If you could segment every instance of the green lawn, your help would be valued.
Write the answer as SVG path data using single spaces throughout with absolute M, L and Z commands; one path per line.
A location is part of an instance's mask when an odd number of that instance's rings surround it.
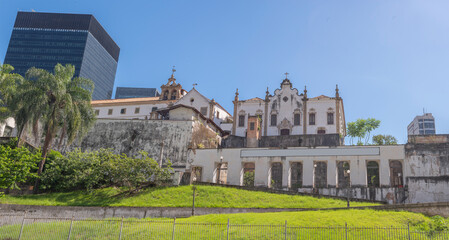
M 104 221 L 75 221 L 72 225 L 71 239 L 119 239 L 121 224 L 122 228 L 122 239 L 172 239 L 173 235 L 175 239 L 228 239 L 254 239 L 358 239 L 447 239 L 447 232 L 433 234 L 443 238 L 429 238 L 430 233 L 418 232 L 418 227 L 429 223 L 430 219 L 421 214 L 402 212 L 396 212 L 365 210 L 340 210 L 336 211 L 317 211 L 270 213 L 253 213 L 198 216 L 176 220 L 176 226 L 170 219 L 125 219 L 122 226 L 121 219 L 111 219 Z M 25 222 L 22 239 L 67 239 L 70 227 L 70 220 L 45 222 L 35 222 L 30 219 Z M 20 224 L 0 227 L 0 239 L 17 239 L 20 231 Z M 411 226 L 410 234 L 407 228 L 409 222 Z M 230 227 L 227 226 L 228 217 L 230 221 Z M 289 224 L 285 228 L 285 221 Z M 349 225 L 346 229 L 345 222 Z
M 34 195 L 14 196 L 8 195 L 0 199 L 0 203 L 9 204 L 40 205 L 79 206 L 126 206 L 149 207 L 190 207 L 192 203 L 192 191 L 191 186 L 181 186 L 177 187 L 152 188 L 133 195 L 122 195 L 118 189 L 108 188 L 96 190 L 91 193 L 79 191 L 64 193 L 54 193 Z M 323 208 L 346 207 L 346 201 L 327 198 L 318 198 L 306 196 L 278 194 L 244 190 L 215 186 L 197 186 L 195 203 L 196 207 L 249 208 Z M 359 202 L 351 202 L 351 206 L 367 206 L 380 205 L 375 203 Z

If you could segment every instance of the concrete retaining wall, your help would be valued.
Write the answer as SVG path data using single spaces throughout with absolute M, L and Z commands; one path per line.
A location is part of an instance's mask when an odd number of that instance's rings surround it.
M 380 187 L 376 188 L 360 187 L 351 187 L 349 190 L 349 197 L 352 199 L 374 201 L 386 202 L 390 204 L 400 204 L 408 202 L 408 193 L 407 189 L 403 188 Z M 299 188 L 297 192 L 303 193 L 307 193 L 319 195 L 324 196 L 334 197 L 347 198 L 348 194 L 348 188 L 316 188 L 315 190 L 312 188 Z
M 23 216 L 26 211 L 27 217 L 52 218 L 71 218 L 72 216 L 78 219 L 97 219 L 117 217 L 134 218 L 165 217 L 169 218 L 178 217 L 187 217 L 191 216 L 191 208 L 179 207 L 85 207 L 61 206 L 44 206 L 24 205 L 0 204 L 0 225 L 17 223 L 16 218 L 12 218 L 7 216 Z M 445 217 L 449 217 L 449 203 L 430 203 L 426 204 L 408 204 L 386 205 L 367 207 L 351 207 L 351 209 L 370 209 L 396 211 L 408 211 L 418 213 L 422 213 L 430 216 L 439 215 Z M 298 211 L 338 210 L 348 209 L 346 208 L 310 209 L 294 208 L 195 208 L 195 215 L 218 214 L 243 213 L 289 212 Z

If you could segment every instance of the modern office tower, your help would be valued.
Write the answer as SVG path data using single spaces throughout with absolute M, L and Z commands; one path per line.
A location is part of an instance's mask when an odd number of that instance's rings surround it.
M 434 118 L 431 113 L 425 113 L 424 115 L 420 116 L 416 116 L 412 122 L 408 125 L 408 130 L 407 128 L 408 135 L 423 135 L 436 134 L 435 126 L 435 122 Z
M 4 63 L 12 65 L 17 73 L 24 75 L 27 70 L 32 67 L 41 68 L 52 72 L 57 63 L 74 65 L 76 71 L 74 75 L 91 79 L 95 84 L 93 99 L 110 99 L 112 94 L 120 49 L 92 14 L 81 14 L 42 13 L 34 12 L 18 12 L 5 58 Z
M 152 97 L 158 97 L 160 94 L 156 88 L 140 88 L 122 87 L 116 87 L 115 99 L 133 98 Z

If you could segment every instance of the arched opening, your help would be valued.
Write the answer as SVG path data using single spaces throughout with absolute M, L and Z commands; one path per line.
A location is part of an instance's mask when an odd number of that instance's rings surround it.
M 368 187 L 378 187 L 380 186 L 379 169 L 379 165 L 377 162 L 373 161 L 369 161 L 367 164 L 367 183 Z
M 291 164 L 291 169 L 290 182 L 291 186 L 290 187 L 295 190 L 302 187 L 303 168 L 303 166 L 301 162 L 294 162 L 292 163 Z
M 177 92 L 175 91 L 173 91 L 171 95 L 171 100 L 176 100 L 177 98 Z
M 323 188 L 327 187 L 327 163 L 325 162 L 315 162 L 314 165 L 314 187 L 317 188 Z
M 350 174 L 349 169 L 350 171 L 350 166 L 349 162 L 345 161 L 339 161 L 337 165 L 337 175 L 338 179 L 337 186 L 339 188 L 346 188 L 350 186 Z
M 164 90 L 163 99 L 164 100 L 168 100 L 169 91 L 167 89 L 165 92 Z
M 402 164 L 401 162 L 397 160 L 392 160 L 394 161 L 390 161 L 390 177 L 391 183 L 390 183 L 392 187 L 403 187 L 403 183 L 402 176 L 403 178 L 402 168 Z
M 273 163 L 271 167 L 271 176 L 270 183 L 271 187 L 277 189 L 281 189 L 282 187 L 282 163 L 276 162 L 277 163 Z
M 243 186 L 246 186 L 250 187 L 254 186 L 255 176 L 255 163 L 244 163 L 243 168 Z

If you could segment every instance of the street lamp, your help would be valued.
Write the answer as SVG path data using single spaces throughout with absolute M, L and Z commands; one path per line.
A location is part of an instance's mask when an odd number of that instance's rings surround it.
M 347 183 L 347 206 L 349 209 L 350 205 L 350 171 L 348 168 L 345 172 L 347 177 L 348 177 L 349 181 Z
M 316 169 L 317 165 L 316 162 L 313 166 L 313 185 L 312 194 L 315 194 L 316 190 L 315 187 L 316 189 L 316 179 L 315 181 L 316 177 Z

